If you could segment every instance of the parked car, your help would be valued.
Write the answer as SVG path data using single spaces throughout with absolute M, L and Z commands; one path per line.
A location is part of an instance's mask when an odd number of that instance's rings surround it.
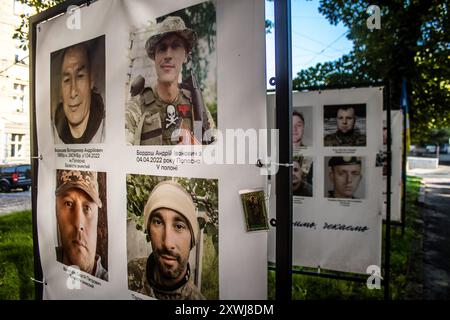
M 436 153 L 436 145 L 426 145 L 426 147 L 425 147 L 427 151 L 427 153 Z
M 20 188 L 25 191 L 29 189 L 32 183 L 31 165 L 27 164 L 17 164 L 13 165 L 0 165 L 0 192 L 8 192 L 12 189 Z
M 425 146 L 419 145 L 411 145 L 410 151 L 412 156 L 422 156 L 428 152 Z

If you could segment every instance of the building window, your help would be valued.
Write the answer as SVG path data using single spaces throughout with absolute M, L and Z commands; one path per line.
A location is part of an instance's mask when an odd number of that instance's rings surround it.
M 13 93 L 14 105 L 17 112 L 23 112 L 24 110 L 24 101 L 26 85 L 17 83 L 14 83 L 14 91 Z
M 26 135 L 22 134 L 11 134 L 10 149 L 10 157 L 14 158 L 15 157 L 22 157 L 23 149 L 23 137 Z

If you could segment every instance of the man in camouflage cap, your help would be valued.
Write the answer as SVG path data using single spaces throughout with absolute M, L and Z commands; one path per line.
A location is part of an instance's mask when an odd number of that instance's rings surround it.
M 181 88 L 179 82 L 183 64 L 187 62 L 189 53 L 197 40 L 196 32 L 186 27 L 184 22 L 179 16 L 169 16 L 156 25 L 155 31 L 146 42 L 145 47 L 148 57 L 154 61 L 157 78 L 156 84 L 152 87 L 145 87 L 145 82 L 141 76 L 137 77 L 131 87 L 132 97 L 127 105 L 126 116 L 126 124 L 127 144 L 134 145 L 162 145 L 185 144 L 198 144 L 203 142 L 194 139 L 194 106 L 190 91 Z M 209 110 L 204 107 L 202 129 L 207 130 L 213 128 L 214 124 Z
M 355 127 L 356 121 L 355 107 L 351 105 L 343 105 L 338 107 L 337 112 L 336 118 L 337 126 L 337 131 L 331 134 L 327 134 L 324 139 L 324 146 L 366 146 L 366 138 L 365 134 L 361 134 L 357 128 Z
M 328 162 L 328 166 L 330 167 L 329 177 L 334 189 L 330 191 L 328 197 L 333 198 L 355 198 L 354 193 L 358 187 L 362 177 L 361 169 L 362 165 L 361 157 L 331 157 Z
M 199 229 L 196 211 L 191 195 L 178 183 L 171 181 L 164 181 L 156 185 L 149 196 L 147 203 L 144 209 L 144 229 L 148 232 L 152 247 L 152 252 L 148 257 L 136 258 L 128 262 L 128 285 L 129 289 L 157 299 L 175 300 L 200 300 L 204 298 L 190 277 L 189 257 L 191 249 L 195 246 L 198 236 Z
M 57 175 L 56 202 L 56 212 L 60 247 L 57 248 L 57 260 L 69 266 L 76 265 L 83 271 L 104 280 L 108 281 L 108 274 L 106 270 L 102 265 L 100 256 L 96 253 L 97 247 L 98 208 L 102 208 L 102 203 L 100 199 L 98 190 L 97 173 L 90 171 L 64 170 L 58 170 Z

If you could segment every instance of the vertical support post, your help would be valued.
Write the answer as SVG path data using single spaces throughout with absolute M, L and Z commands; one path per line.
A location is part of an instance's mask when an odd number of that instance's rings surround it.
M 391 225 L 391 183 L 392 167 L 391 163 L 392 159 L 391 146 L 392 139 L 391 130 L 391 100 L 390 89 L 391 81 L 386 87 L 388 91 L 386 95 L 388 99 L 386 107 L 387 116 L 386 114 L 387 124 L 387 176 L 386 213 L 385 236 L 385 247 L 384 286 L 384 299 L 389 301 L 390 297 L 390 290 L 389 286 L 390 282 L 390 247 Z
M 401 233 L 402 237 L 404 236 L 405 226 L 406 220 L 405 222 L 406 214 L 406 190 L 407 176 L 406 172 L 407 158 L 407 143 L 406 130 L 407 122 L 405 110 L 403 108 L 402 112 L 403 116 L 403 129 L 402 131 L 403 135 L 402 139 L 403 144 L 402 157 L 402 188 L 401 211 L 401 222 L 402 226 Z
M 275 6 L 275 34 L 276 88 L 276 127 L 279 131 L 279 162 L 282 164 L 292 164 L 292 63 L 291 40 L 291 0 L 276 0 L 274 4 Z M 276 299 L 279 301 L 289 301 L 292 297 L 292 219 L 293 209 L 292 186 L 292 166 L 280 166 L 276 178 L 277 193 L 276 196 L 276 218 L 277 222 L 276 233 Z
M 39 166 L 37 133 L 36 122 L 36 102 L 35 97 L 36 87 L 36 74 L 35 70 L 36 66 L 36 53 L 37 31 L 37 23 L 30 20 L 30 34 L 31 34 L 29 46 L 30 56 L 30 96 L 30 131 L 31 135 L 30 139 L 31 149 L 31 157 L 30 162 L 32 166 L 32 184 L 31 188 L 32 206 L 32 221 L 34 264 L 34 274 L 36 279 L 43 281 L 43 276 L 39 248 L 37 222 L 37 217 L 38 169 Z M 35 281 L 35 300 L 42 300 L 43 296 L 43 284 Z

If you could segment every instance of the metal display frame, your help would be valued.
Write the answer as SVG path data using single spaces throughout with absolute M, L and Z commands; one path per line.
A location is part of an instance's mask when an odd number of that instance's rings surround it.
M 279 144 L 280 163 L 292 163 L 292 122 L 290 117 L 292 113 L 292 64 L 291 11 L 290 0 L 275 0 L 274 4 L 275 16 L 275 56 L 276 82 L 275 86 L 276 102 L 276 127 L 279 131 L 279 140 L 284 142 Z M 340 275 L 327 273 L 296 270 L 292 270 L 292 227 L 293 211 L 291 166 L 285 167 L 281 166 L 276 177 L 277 192 L 276 197 L 276 218 L 277 222 L 276 235 L 276 299 L 280 301 L 292 300 L 292 273 L 357 282 L 365 282 L 367 278 Z M 391 220 L 391 157 L 391 96 L 389 84 L 383 86 L 384 103 L 387 111 L 387 136 L 388 140 L 387 149 L 387 196 L 384 247 L 384 278 L 380 280 L 384 287 L 384 300 L 390 300 L 390 278 Z M 315 87 L 316 90 L 332 89 L 340 89 L 336 86 L 332 87 Z M 362 84 L 357 86 L 352 85 L 347 87 L 374 86 L 374 84 Z
M 276 81 L 276 127 L 279 131 L 279 141 L 284 143 L 279 143 L 279 162 L 284 165 L 280 166 L 276 178 L 277 193 L 276 194 L 276 217 L 277 221 L 276 238 L 276 299 L 279 301 L 289 301 L 292 297 L 292 240 L 293 236 L 292 225 L 293 218 L 292 179 L 292 123 L 291 119 L 292 109 L 292 58 L 291 5 L 290 0 L 275 0 L 274 6 L 275 12 L 275 69 Z
M 279 161 L 281 165 L 276 176 L 277 189 L 276 200 L 276 217 L 277 221 L 276 240 L 276 300 L 281 301 L 288 301 L 292 299 L 292 274 L 296 273 L 313 276 L 360 282 L 367 278 L 334 275 L 325 273 L 317 273 L 305 271 L 292 270 L 292 226 L 293 214 L 292 179 L 292 123 L 291 119 L 292 109 L 292 56 L 291 5 L 290 0 L 275 0 L 274 4 L 275 12 L 275 50 L 276 72 L 276 127 L 279 131 L 279 141 L 283 141 L 279 146 Z M 29 45 L 30 51 L 30 123 L 32 136 L 31 141 L 32 187 L 32 216 L 33 230 L 35 287 L 36 299 L 43 300 L 43 288 L 46 284 L 43 275 L 39 247 L 37 221 L 37 206 L 39 162 L 43 157 L 39 155 L 36 120 L 36 58 L 37 36 L 39 29 L 39 24 L 65 13 L 70 6 L 88 6 L 96 0 L 66 0 L 65 2 L 57 5 L 43 12 L 30 17 L 29 23 L 30 41 Z M 384 274 L 385 299 L 389 299 L 390 263 L 390 241 L 391 223 L 390 218 L 391 146 L 391 138 L 390 117 L 391 104 L 389 99 L 385 99 L 387 110 L 387 131 L 388 137 L 387 154 L 388 158 L 387 199 Z M 389 86 L 384 86 L 385 94 L 390 98 Z M 331 89 L 325 86 L 317 89 Z

